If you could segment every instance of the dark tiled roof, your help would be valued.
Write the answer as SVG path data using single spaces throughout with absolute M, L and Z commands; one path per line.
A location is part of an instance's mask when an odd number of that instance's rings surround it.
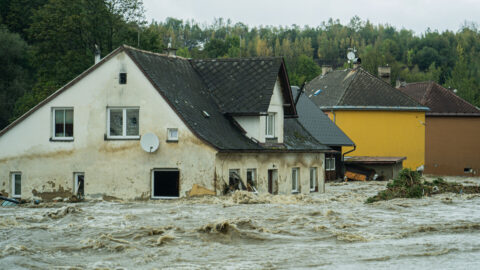
M 192 66 L 191 61 L 181 58 L 174 58 L 139 50 L 129 47 L 125 47 L 127 54 L 131 56 L 134 61 L 159 92 L 195 134 L 208 143 L 220 150 L 229 151 L 318 151 L 330 150 L 327 146 L 320 144 L 307 132 L 291 121 L 287 121 L 285 141 L 286 149 L 263 146 L 247 138 L 228 116 L 223 114 L 201 77 Z M 290 135 L 290 132 L 297 132 L 293 135 L 301 134 L 302 140 Z M 210 117 L 205 117 L 203 110 L 208 113 Z M 221 72 L 218 77 L 225 76 Z M 242 103 L 241 99 L 236 101 Z
M 329 147 L 320 143 L 306 130 L 296 118 L 286 118 L 284 122 L 284 143 L 287 149 L 292 150 L 303 150 L 307 151 L 318 150 L 331 150 Z
M 307 131 L 320 142 L 329 146 L 353 146 L 354 142 L 336 125 L 307 97 L 303 92 L 300 96 L 296 106 L 298 116 L 298 120 Z M 295 100 L 300 88 L 292 86 L 293 96 Z
M 127 49 L 127 52 L 143 71 L 160 93 L 177 112 L 190 128 L 195 133 L 202 139 L 210 143 L 218 149 L 237 149 L 241 150 L 252 149 L 261 149 L 260 146 L 247 138 L 218 110 L 218 108 L 201 79 L 192 67 L 188 60 L 180 58 L 174 58 L 133 49 Z M 206 111 L 211 117 L 205 117 L 202 112 Z
M 417 83 L 411 83 L 398 88 L 400 91 L 415 99 L 415 100 L 431 109 L 426 115 L 476 115 L 480 116 L 480 110 L 473 105 L 461 98 L 451 91 L 434 82 L 421 82 Z
M 223 59 L 190 60 L 193 66 L 201 76 L 223 113 L 236 114 L 257 114 L 263 112 L 267 112 L 273 92 L 274 86 L 283 66 L 283 58 L 275 57 L 277 58 L 245 58 Z M 284 98 L 287 104 L 291 99 L 288 87 L 288 82 L 283 82 L 284 93 Z M 286 114 L 294 114 L 296 112 L 286 109 Z
M 306 85 L 305 92 L 310 99 L 319 107 L 325 109 L 335 107 L 339 108 L 362 109 L 408 110 L 428 110 L 413 99 L 398 91 L 389 84 L 377 77 L 369 73 L 362 68 L 337 70 L 315 78 Z M 318 95 L 314 95 L 317 90 L 322 90 Z

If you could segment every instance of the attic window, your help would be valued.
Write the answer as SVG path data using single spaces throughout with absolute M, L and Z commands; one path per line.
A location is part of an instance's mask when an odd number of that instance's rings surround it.
M 119 76 L 119 84 L 126 84 L 127 82 L 127 73 L 120 73 Z
M 266 124 L 265 137 L 268 138 L 274 138 L 275 136 L 275 113 L 269 113 L 266 118 Z
M 178 129 L 176 128 L 168 128 L 167 131 L 167 141 L 170 142 L 178 142 L 178 137 L 179 139 L 178 133 Z

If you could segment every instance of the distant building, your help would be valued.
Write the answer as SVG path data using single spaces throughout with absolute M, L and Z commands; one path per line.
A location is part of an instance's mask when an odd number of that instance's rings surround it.
M 410 83 L 398 88 L 402 92 L 408 95 L 425 106 L 428 106 L 431 110 L 426 113 L 426 158 L 425 173 L 436 175 L 472 176 L 480 174 L 480 110 L 476 107 L 459 97 L 451 90 L 449 90 L 434 82 L 422 82 L 418 83 Z
M 383 74 L 381 79 L 367 72 L 361 66 L 353 69 L 331 71 L 315 78 L 306 85 L 305 93 L 323 112 L 327 113 L 332 121 L 355 142 L 356 148 L 349 156 L 364 156 L 389 157 L 405 157 L 404 166 L 413 169 L 420 167 L 425 164 L 425 112 L 429 109 L 386 83 L 388 77 Z M 343 152 L 351 150 L 351 148 L 344 147 Z

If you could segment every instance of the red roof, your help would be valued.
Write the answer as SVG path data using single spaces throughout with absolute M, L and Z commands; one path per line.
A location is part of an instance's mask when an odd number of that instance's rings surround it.
M 430 111 L 425 114 L 429 115 L 443 115 L 466 116 L 480 116 L 480 111 L 478 108 L 456 95 L 453 91 L 449 90 L 434 82 L 428 82 L 410 83 L 399 88 L 398 89 L 423 105 L 429 107 Z

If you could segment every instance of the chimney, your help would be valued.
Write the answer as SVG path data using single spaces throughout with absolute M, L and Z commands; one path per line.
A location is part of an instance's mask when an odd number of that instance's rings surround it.
M 101 57 L 101 52 L 99 47 L 96 43 L 95 45 L 94 58 L 94 62 L 96 65 L 99 61 L 100 63 Z
M 322 71 L 321 75 L 324 75 L 329 72 L 333 71 L 333 69 L 331 65 L 322 65 Z
M 171 43 L 169 41 L 168 46 L 164 51 L 164 55 L 165 54 L 169 57 L 176 57 L 176 53 L 177 49 L 171 47 Z
M 378 76 L 383 80 L 389 84 L 390 84 L 391 67 L 387 65 L 388 66 L 379 66 L 378 69 Z

